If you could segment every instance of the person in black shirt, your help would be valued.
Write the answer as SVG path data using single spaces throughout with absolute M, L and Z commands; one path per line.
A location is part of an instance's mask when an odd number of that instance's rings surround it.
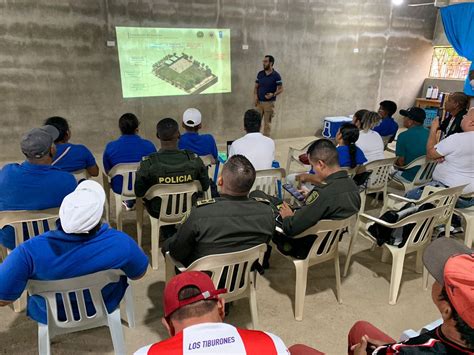
M 445 104 L 445 108 L 449 115 L 448 117 L 443 120 L 440 124 L 439 130 L 441 131 L 441 139 L 445 138 L 452 134 L 464 132 L 461 127 L 461 122 L 464 116 L 467 112 L 467 109 L 469 105 L 469 99 L 467 95 L 462 92 L 455 92 L 450 94 Z

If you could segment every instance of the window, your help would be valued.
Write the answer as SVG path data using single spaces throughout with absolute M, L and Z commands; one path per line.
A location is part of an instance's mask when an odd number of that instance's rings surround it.
M 453 48 L 454 47 L 445 46 L 441 47 L 434 47 L 430 72 L 429 76 L 430 78 L 453 79 L 460 79 L 464 80 L 468 74 L 471 63 L 463 57 L 459 56 Z

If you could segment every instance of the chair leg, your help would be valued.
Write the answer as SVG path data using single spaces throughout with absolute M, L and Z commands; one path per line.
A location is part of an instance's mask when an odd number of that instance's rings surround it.
M 159 221 L 151 217 L 150 219 L 151 221 L 151 244 L 152 268 L 155 270 L 159 269 L 158 268 L 159 248 L 160 230 L 160 226 Z
M 27 293 L 28 292 L 24 291 L 21 296 L 17 300 L 13 302 L 13 306 L 14 312 L 19 313 L 25 311 L 27 304 Z
M 392 254 L 392 267 L 390 284 L 389 297 L 389 305 L 395 305 L 397 301 L 397 298 L 401 282 L 401 279 L 403 271 L 404 260 L 405 256 L 405 251 Z
M 116 225 L 116 229 L 120 231 L 122 231 L 123 226 L 122 223 L 122 203 L 121 198 L 119 195 L 115 194 L 114 196 L 115 202 L 115 207 Z
M 250 289 L 250 294 L 249 299 L 251 316 L 252 320 L 252 325 L 253 329 L 259 329 L 259 323 L 257 305 L 256 291 L 256 287 L 255 282 L 251 280 L 249 285 Z
M 121 322 L 120 311 L 119 306 L 115 311 L 107 315 L 108 320 L 108 324 L 111 335 L 112 340 L 115 354 L 126 354 L 126 350 Z
M 416 254 L 416 264 L 415 269 L 416 273 L 422 273 L 423 271 L 423 263 L 422 258 L 424 249 L 420 249 Z
M 38 323 L 38 349 L 39 355 L 51 355 L 49 330 L 47 325 L 40 323 Z
M 346 277 L 348 272 L 349 267 L 353 252 L 353 249 L 358 232 L 358 225 L 359 223 L 357 221 L 356 226 L 351 237 L 349 246 L 347 254 L 344 268 L 343 277 Z
M 426 268 L 424 266 L 423 268 L 423 277 L 422 279 L 423 285 L 422 285 L 424 290 L 426 291 L 428 288 L 429 278 L 429 274 Z
M 390 260 L 390 252 L 387 250 L 389 249 L 383 248 L 382 252 L 381 261 L 381 262 L 386 263 Z
M 339 255 L 338 251 L 336 251 L 337 253 L 335 259 L 335 266 L 336 286 L 336 295 L 338 303 L 342 304 L 341 293 L 341 277 L 340 272 Z
M 125 293 L 124 297 L 126 309 L 126 313 L 128 326 L 130 328 L 135 328 L 136 324 L 135 318 L 134 299 L 134 294 L 133 285 L 132 285 L 130 280 L 129 279 L 128 284 L 129 284 Z
M 167 283 L 170 279 L 176 275 L 175 270 L 175 266 L 166 256 L 165 258 L 165 280 Z
M 143 225 L 143 221 L 144 215 L 143 217 L 144 211 L 143 206 L 143 202 L 141 198 L 137 198 L 136 201 L 136 216 L 137 226 L 136 224 L 137 232 L 137 242 L 140 247 L 142 246 Z
M 464 230 L 465 236 L 465 240 L 464 242 L 467 247 L 472 248 L 473 243 L 474 239 L 474 230 L 472 230 L 472 226 L 474 222 L 474 218 L 465 217 L 465 226 Z
M 451 225 L 452 213 L 446 222 L 445 227 L 445 237 L 447 238 L 451 237 L 450 236 Z
M 306 292 L 307 281 L 308 263 L 304 260 L 293 260 L 296 272 L 295 295 L 295 319 L 299 321 L 303 320 L 303 313 L 305 296 Z

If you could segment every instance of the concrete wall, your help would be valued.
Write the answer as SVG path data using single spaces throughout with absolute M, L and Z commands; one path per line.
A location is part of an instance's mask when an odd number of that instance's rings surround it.
M 276 137 L 291 137 L 308 135 L 321 125 L 321 118 L 328 115 L 349 114 L 360 108 L 376 109 L 379 99 L 393 99 L 403 106 L 411 105 L 429 71 L 433 35 L 436 19 L 436 9 L 431 6 L 413 8 L 404 6 L 392 8 L 390 0 L 143 0 L 139 1 L 109 0 L 7 0 L 0 2 L 0 104 L 3 109 L 0 134 L 1 147 L 0 160 L 22 158 L 18 147 L 21 134 L 51 115 L 62 115 L 70 120 L 74 141 L 87 144 L 95 153 L 100 154 L 106 142 L 118 135 L 117 123 L 118 116 L 127 111 L 135 112 L 142 121 L 141 131 L 145 137 L 153 138 L 156 120 L 168 116 L 178 118 L 187 107 L 196 106 L 203 112 L 205 126 L 214 133 L 220 142 L 238 137 L 241 133 L 243 111 L 251 106 L 255 74 L 260 68 L 263 55 L 271 52 L 276 58 L 276 68 L 282 75 L 286 90 L 278 101 L 274 133 Z M 122 99 L 117 48 L 106 48 L 106 41 L 115 39 L 114 26 L 181 27 L 216 27 L 232 28 L 232 94 L 132 99 Z M 242 44 L 249 44 L 249 51 L 242 50 Z

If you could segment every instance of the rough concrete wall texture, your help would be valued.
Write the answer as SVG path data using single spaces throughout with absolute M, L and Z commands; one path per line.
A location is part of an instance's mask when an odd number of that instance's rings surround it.
M 135 112 L 142 122 L 141 131 L 146 138 L 153 138 L 156 122 L 163 117 L 179 118 L 187 107 L 198 107 L 203 114 L 204 127 L 213 132 L 220 143 L 241 136 L 243 112 L 251 106 L 255 75 L 261 68 L 261 60 L 265 54 L 273 54 L 276 59 L 275 67 L 283 76 L 285 91 L 277 101 L 277 113 L 273 134 L 278 138 L 308 135 L 321 126 L 322 117 L 349 114 L 360 108 L 376 109 L 379 99 L 392 99 L 404 107 L 412 104 L 429 70 L 433 35 L 437 11 L 433 6 L 415 7 L 393 7 L 390 0 L 148 0 L 135 1 L 114 0 L 5 0 L 0 3 L 0 104 L 3 109 L 0 134 L 1 146 L 0 160 L 21 159 L 19 140 L 22 134 L 52 115 L 62 115 L 70 121 L 74 142 L 87 144 L 96 154 L 101 154 L 106 143 L 118 135 L 117 119 L 124 112 Z M 115 26 L 231 28 L 232 38 L 232 94 L 128 99 L 122 97 L 117 47 L 106 47 L 106 40 L 115 40 Z M 242 50 L 242 44 L 248 44 L 249 50 Z

